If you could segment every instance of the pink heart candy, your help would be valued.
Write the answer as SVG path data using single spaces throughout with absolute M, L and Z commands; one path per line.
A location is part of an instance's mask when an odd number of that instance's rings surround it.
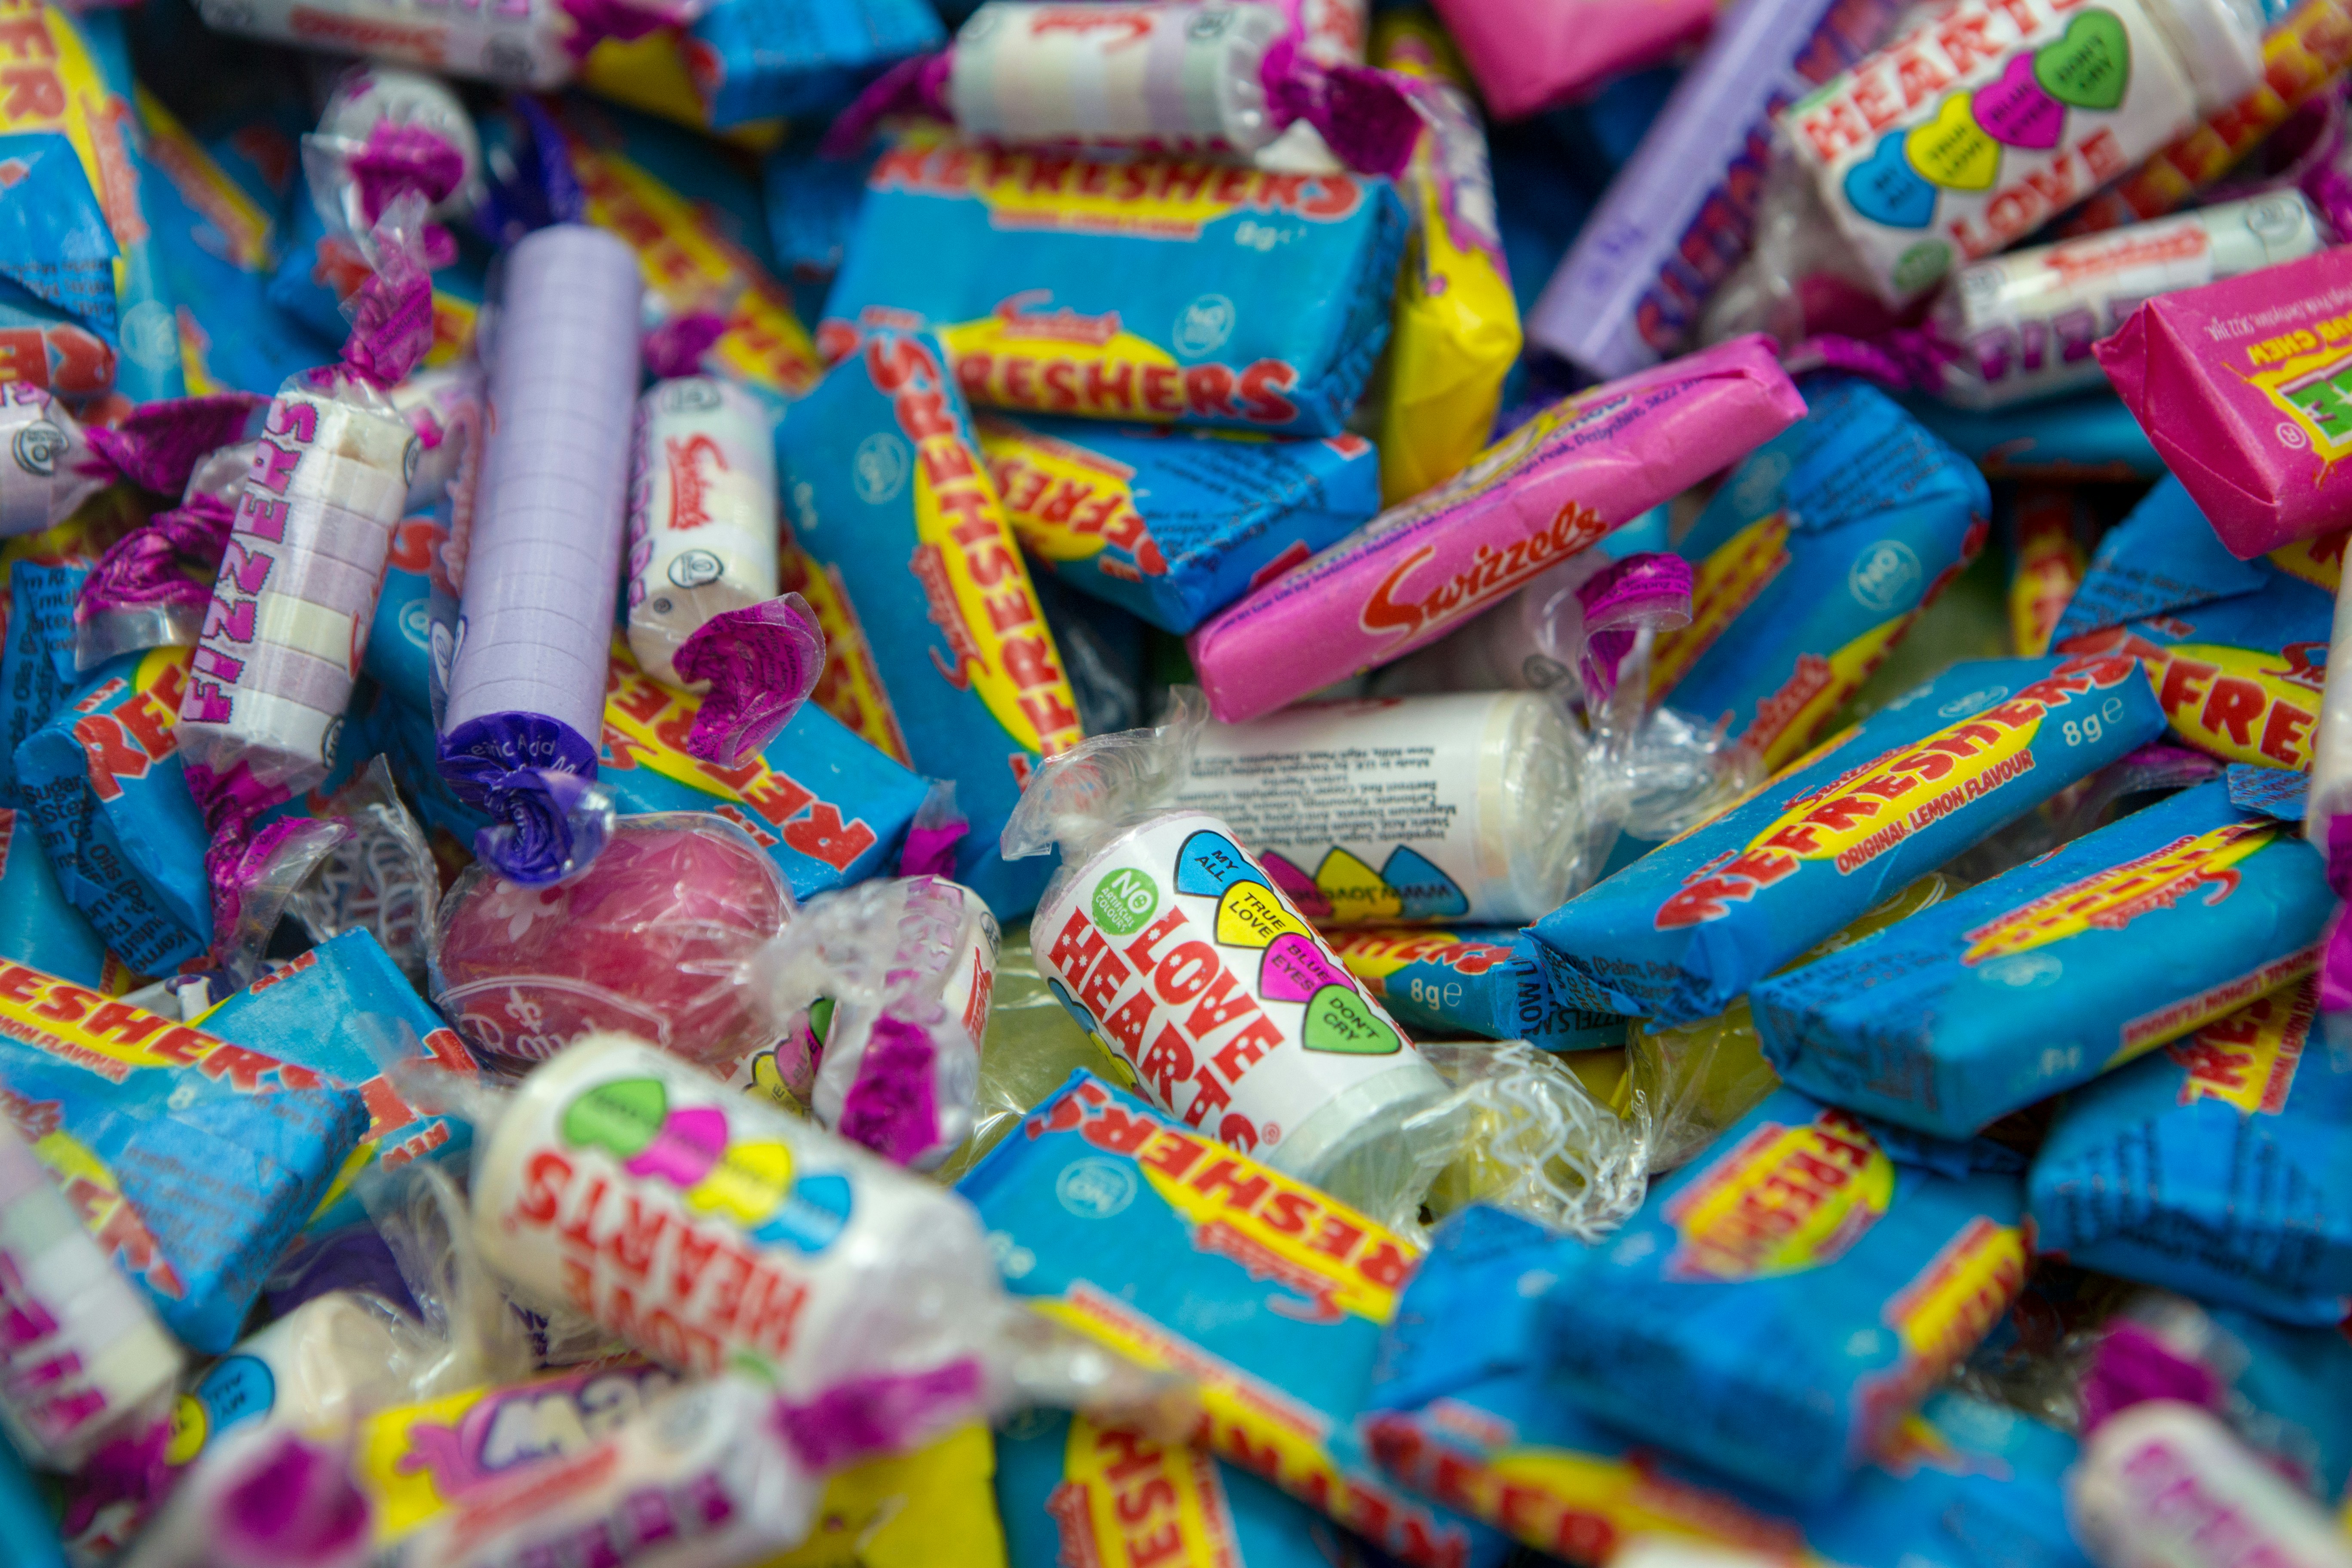
M 1267 1000 L 1305 1002 L 1326 984 L 1353 985 L 1347 976 L 1333 967 L 1309 939 L 1295 932 L 1277 937 L 1268 947 L 1262 962 L 1260 990 Z
M 1994 140 L 2006 145 L 2044 151 L 2056 145 L 2063 130 L 2065 108 L 2045 91 L 2035 78 L 2033 56 L 2029 53 L 2012 57 L 2000 79 L 1975 91 L 1970 111 L 1978 125 Z
M 715 1108 L 672 1110 L 662 1131 L 649 1146 L 624 1164 L 624 1169 L 636 1176 L 663 1179 L 682 1189 L 692 1186 L 709 1173 L 728 1144 L 727 1124 L 723 1113 Z

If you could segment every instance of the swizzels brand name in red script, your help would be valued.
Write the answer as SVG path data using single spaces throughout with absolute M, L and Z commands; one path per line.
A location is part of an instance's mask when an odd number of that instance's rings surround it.
M 2101 656 L 2072 658 L 2007 700 L 1869 762 L 1790 801 L 1782 814 L 1744 848 L 1701 865 L 1659 909 L 1654 925 L 1660 931 L 1687 928 L 1727 917 L 1731 907 L 1796 874 L 1807 861 L 1828 862 L 1842 875 L 1853 874 L 1944 817 L 1999 791 L 2034 769 L 2032 742 L 2045 715 L 2085 695 L 2141 678 L 2136 658 Z

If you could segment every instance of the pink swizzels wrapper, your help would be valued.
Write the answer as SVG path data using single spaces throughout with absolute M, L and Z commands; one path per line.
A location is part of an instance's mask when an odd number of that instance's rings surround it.
M 1487 449 L 1451 483 L 1381 515 L 1332 547 L 1208 621 L 1190 637 L 1191 656 L 1214 716 L 1231 723 L 1255 718 L 1354 673 L 1422 647 L 1635 516 L 1741 458 L 1803 416 L 1806 406 L 1762 335 L 1749 335 L 1586 392 L 1551 407 Z
M 1433 0 L 1494 113 L 1503 119 L 1522 118 L 1565 102 L 1611 77 L 1650 64 L 1708 30 L 1717 10 L 1713 0 Z
M 2352 248 L 2332 248 L 2301 259 L 2147 301 L 2094 351 L 2102 368 L 2168 468 L 2183 483 L 2227 549 L 2242 560 L 2341 528 L 2352 507 Z

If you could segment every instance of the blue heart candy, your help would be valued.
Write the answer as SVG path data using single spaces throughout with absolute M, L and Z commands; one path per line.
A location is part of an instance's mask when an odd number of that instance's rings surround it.
M 1424 857 L 1407 847 L 1397 846 L 1384 861 L 1380 875 L 1401 900 L 1402 918 L 1409 921 L 1457 919 L 1468 913 L 1468 902 L 1455 882 Z
M 816 1253 L 830 1245 L 845 1226 L 852 1210 L 852 1193 L 848 1181 L 842 1174 L 828 1173 L 805 1177 L 795 1183 L 780 1210 L 751 1233 L 754 1239 L 772 1245 L 789 1244 L 804 1253 Z
M 1235 883 L 1247 882 L 1266 886 L 1265 878 L 1248 862 L 1240 849 L 1223 834 L 1209 830 L 1198 830 L 1189 836 L 1179 851 L 1175 889 L 1181 894 L 1218 897 Z
M 1868 219 L 1891 228 L 1926 229 L 1933 216 L 1937 200 L 1937 189 L 1915 171 L 1904 155 L 1904 138 L 1898 134 L 1883 137 L 1870 157 L 1849 169 L 1843 181 L 1845 196 L 1853 209 Z

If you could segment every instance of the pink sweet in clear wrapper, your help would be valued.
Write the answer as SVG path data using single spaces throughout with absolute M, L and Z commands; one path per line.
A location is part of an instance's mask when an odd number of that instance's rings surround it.
M 1387 512 L 1321 554 L 1223 612 L 1193 633 L 1187 646 L 1213 715 L 1231 723 L 1255 718 L 1339 679 L 1424 646 L 1553 566 L 1586 550 L 1611 530 L 1733 462 L 1803 416 L 1806 406 L 1764 337 L 1753 334 L 1591 390 L 1549 409 L 1494 446 L 1448 485 Z
M 2179 477 L 2228 549 L 2242 560 L 2341 528 L 2352 509 L 2352 249 L 2332 248 L 2305 258 L 2149 300 L 2093 352 L 2168 468 Z
M 1706 33 L 1718 7 L 1710 0 L 1433 0 L 1495 115 L 1504 119 L 1521 118 L 1562 104 L 1617 75 L 1656 62 L 1680 46 Z

